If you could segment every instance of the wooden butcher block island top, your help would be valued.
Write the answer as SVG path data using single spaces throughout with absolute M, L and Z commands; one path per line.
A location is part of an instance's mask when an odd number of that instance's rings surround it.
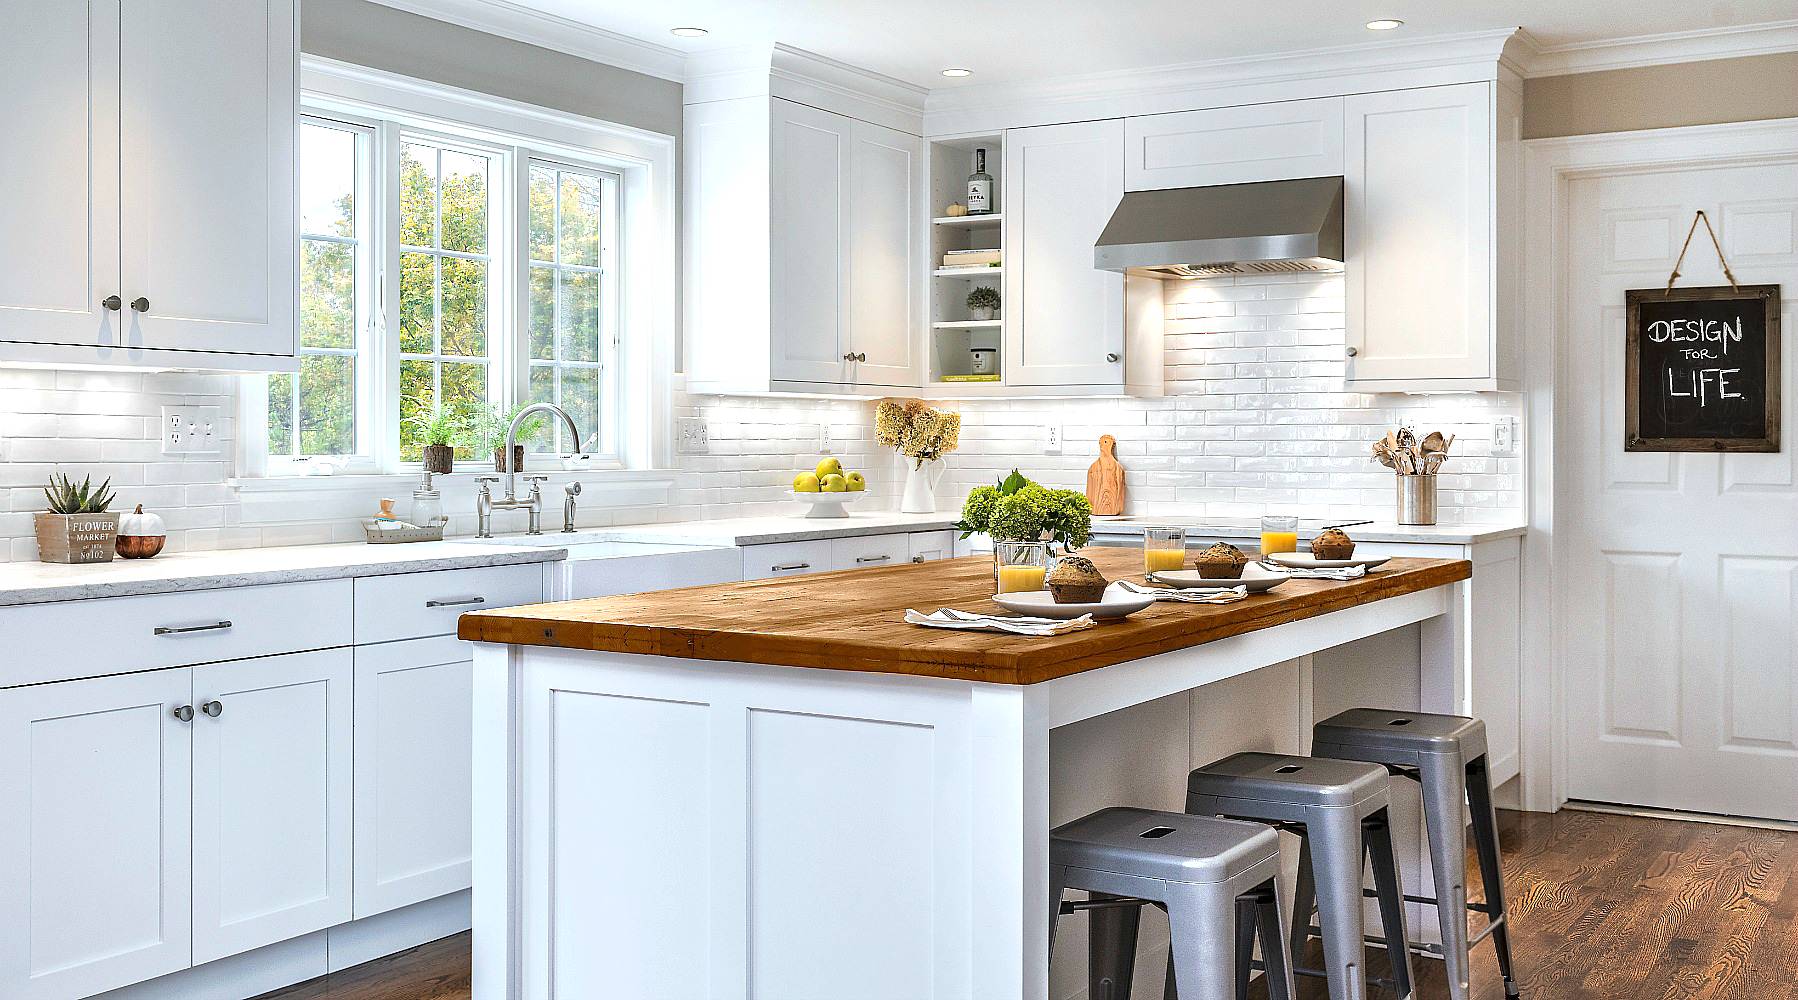
M 464 640 L 685 658 L 919 675 L 1010 684 L 1036 683 L 1470 579 L 1471 563 L 1461 560 L 1397 558 L 1357 581 L 1291 580 L 1274 591 L 1224 606 L 1159 602 L 1125 620 L 1048 638 L 936 629 L 906 624 L 901 616 L 908 607 L 927 613 L 946 607 L 979 613 L 1005 614 L 990 598 L 993 588 L 991 557 L 977 557 L 475 612 L 461 617 L 458 635 Z M 1108 579 L 1142 579 L 1142 553 L 1136 548 L 1090 548 L 1083 551 Z

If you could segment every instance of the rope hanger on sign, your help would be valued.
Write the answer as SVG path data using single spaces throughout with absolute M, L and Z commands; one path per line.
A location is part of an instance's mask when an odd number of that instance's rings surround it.
M 1733 291 L 1739 291 L 1739 285 L 1725 257 L 1719 241 L 1705 211 L 1697 210 L 1667 283 L 1665 294 L 1670 295 L 1675 283 L 1681 276 L 1680 268 L 1699 222 L 1703 222 L 1709 234 L 1724 274 Z

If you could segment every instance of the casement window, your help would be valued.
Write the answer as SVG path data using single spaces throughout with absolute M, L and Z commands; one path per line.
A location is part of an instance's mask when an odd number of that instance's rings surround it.
M 631 423 L 648 419 L 638 378 L 620 378 L 628 329 L 648 326 L 625 302 L 633 287 L 624 268 L 652 252 L 627 253 L 622 241 L 632 196 L 649 201 L 654 186 L 626 174 L 644 164 L 566 142 L 575 127 L 549 128 L 551 139 L 347 101 L 308 98 L 300 125 L 300 371 L 266 377 L 265 433 L 248 435 L 247 466 L 271 477 L 329 470 L 338 473 L 403 473 L 418 466 L 432 419 L 446 413 L 466 429 L 456 439 L 459 468 L 491 467 L 492 455 L 474 428 L 531 401 L 553 401 L 571 413 L 593 469 L 628 467 L 634 444 L 652 439 Z M 567 454 L 576 444 L 559 421 L 535 421 L 527 445 L 532 453 Z

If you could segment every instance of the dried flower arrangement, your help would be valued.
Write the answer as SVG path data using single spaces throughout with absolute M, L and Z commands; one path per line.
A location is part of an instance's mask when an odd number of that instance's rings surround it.
M 878 404 L 875 417 L 875 436 L 877 444 L 894 448 L 911 460 L 915 469 L 927 462 L 936 460 L 958 448 L 961 420 L 960 413 L 937 410 L 917 399 L 886 399 Z

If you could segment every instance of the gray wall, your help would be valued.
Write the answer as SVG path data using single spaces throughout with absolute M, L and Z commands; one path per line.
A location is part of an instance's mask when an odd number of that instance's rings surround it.
M 1782 53 L 1528 79 L 1524 84 L 1523 137 L 1536 138 L 1798 117 L 1798 53 Z
M 362 0 L 306 0 L 302 5 L 301 48 L 306 53 L 676 136 L 681 127 L 682 91 L 681 84 L 597 63 L 579 57 L 476 31 Z

